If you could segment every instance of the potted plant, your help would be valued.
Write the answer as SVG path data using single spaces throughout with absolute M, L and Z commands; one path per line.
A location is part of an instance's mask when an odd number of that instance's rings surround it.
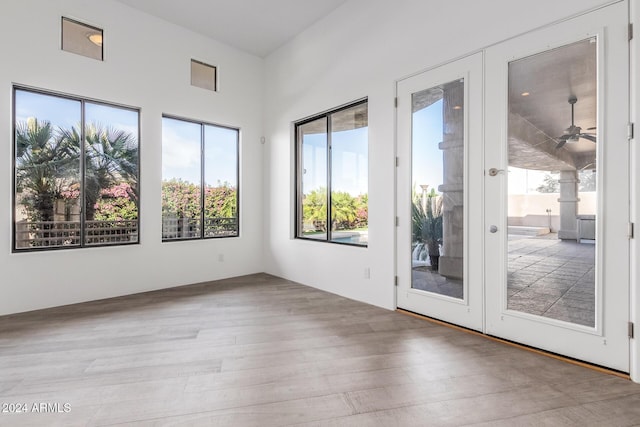
M 421 243 L 426 246 L 432 270 L 437 272 L 439 267 L 440 247 L 443 236 L 442 207 L 442 198 L 437 195 L 433 189 L 423 198 L 414 197 L 412 205 L 412 221 L 413 241 Z

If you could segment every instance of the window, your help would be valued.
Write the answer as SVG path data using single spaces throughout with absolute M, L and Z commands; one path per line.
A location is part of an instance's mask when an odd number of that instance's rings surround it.
M 63 17 L 62 20 L 62 50 L 102 61 L 103 59 L 103 30 L 86 24 Z
M 191 62 L 191 85 L 194 86 L 213 91 L 217 91 L 217 67 L 192 59 Z
M 296 123 L 297 181 L 296 226 L 296 237 L 301 238 L 336 243 L 365 246 L 368 242 L 368 104 L 366 100 Z
M 239 236 L 238 159 L 239 133 L 237 129 L 164 116 L 162 127 L 163 131 L 162 152 L 162 235 L 163 241 Z
M 14 205 L 14 251 L 138 243 L 139 223 L 139 110 L 68 96 L 64 96 L 14 87 L 14 174 L 15 178 Z

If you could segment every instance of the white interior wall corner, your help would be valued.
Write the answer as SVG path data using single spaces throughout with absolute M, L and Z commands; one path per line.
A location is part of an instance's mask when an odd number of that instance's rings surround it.
M 0 315 L 254 273 L 263 271 L 262 171 L 263 161 L 260 139 L 262 132 L 263 59 L 239 51 L 111 0 L 100 2 L 87 2 L 80 0 L 61 0 L 51 1 L 25 0 L 3 4 L 0 23 L 3 33 L 0 48 L 5 60 L 0 68 L 0 92 L 4 101 L 0 105 L 0 133 L 5 139 L 3 160 L 0 164 L 0 197 L 8 208 L 12 203 L 12 137 L 11 110 L 12 84 L 19 84 L 141 108 L 141 207 L 141 245 L 93 248 L 11 254 L 11 209 L 0 209 L 0 269 L 3 275 L 1 281 Z M 241 237 L 200 241 L 161 243 L 161 117 L 163 113 L 238 127 L 241 131 L 241 177 L 240 181 Z M 60 21 L 62 15 L 104 28 L 104 63 L 60 50 Z M 215 93 L 190 86 L 189 69 L 191 57 L 218 65 L 220 72 L 220 91 Z M 218 254 L 224 254 L 224 262 L 218 262 Z
M 350 0 L 267 57 L 265 67 L 265 133 L 270 143 L 266 148 L 265 181 L 266 190 L 265 209 L 268 219 L 265 229 L 266 272 L 389 309 L 395 308 L 395 292 L 394 201 L 395 113 L 393 105 L 394 82 L 409 75 L 533 29 L 609 3 L 603 0 L 575 0 L 560 2 L 549 0 L 518 2 L 507 0 L 477 1 L 472 0 L 446 1 L 399 0 L 392 2 L 384 0 Z M 291 207 L 294 163 L 291 147 L 293 143 L 289 130 L 292 122 L 365 96 L 369 97 L 369 248 L 363 249 L 293 239 L 289 233 L 294 211 Z M 371 268 L 370 279 L 364 279 L 364 267 Z

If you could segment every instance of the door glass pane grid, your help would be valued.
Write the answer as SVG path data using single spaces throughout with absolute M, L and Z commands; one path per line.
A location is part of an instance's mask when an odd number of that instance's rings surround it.
M 412 268 L 411 288 L 458 299 L 464 299 L 463 273 L 464 267 L 464 166 L 464 79 L 460 79 L 412 94 L 412 204 L 411 208 L 412 216 L 411 256 Z
M 597 180 L 597 43 L 595 38 L 591 38 L 514 61 L 509 62 L 508 171 L 507 309 L 528 314 L 590 327 L 595 327 L 596 297 L 596 213 L 598 209 Z

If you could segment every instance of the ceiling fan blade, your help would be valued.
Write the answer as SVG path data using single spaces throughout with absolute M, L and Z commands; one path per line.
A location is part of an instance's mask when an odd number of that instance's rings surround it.
M 573 136 L 572 134 L 565 134 L 556 139 L 560 140 L 558 141 L 563 141 L 565 142 Z
M 587 128 L 586 130 L 596 130 L 596 129 L 595 125 L 594 127 Z
M 582 138 L 586 139 L 594 143 L 596 143 L 596 138 L 594 135 L 588 134 L 584 134 L 582 133 L 577 135 L 581 138 Z
M 561 148 L 567 143 L 567 139 L 561 140 L 559 138 L 559 140 L 555 148 L 556 150 Z

